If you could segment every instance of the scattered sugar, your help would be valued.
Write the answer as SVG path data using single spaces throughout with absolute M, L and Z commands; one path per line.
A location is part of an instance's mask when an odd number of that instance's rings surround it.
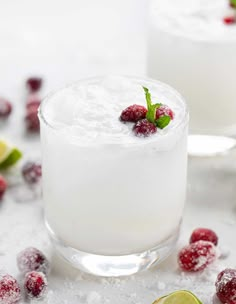
M 51 303 L 58 304 L 64 303 L 77 304 L 99 304 L 103 303 L 122 304 L 142 304 L 151 303 L 156 299 L 175 290 L 186 289 L 195 293 L 204 304 L 212 304 L 215 291 L 215 282 L 218 274 L 225 266 L 218 260 L 206 268 L 203 272 L 193 273 L 180 272 L 179 269 L 175 272 L 172 270 L 165 271 L 161 268 L 155 268 L 150 271 L 128 277 L 120 278 L 98 278 L 86 275 L 76 276 L 76 280 L 70 279 L 60 283 L 60 288 L 55 288 L 54 291 L 48 294 L 45 300 L 47 304 Z M 61 298 L 66 299 L 65 302 L 60 301 Z
M 163 282 L 158 282 L 157 286 L 158 290 L 164 290 L 166 288 L 166 284 Z
M 235 218 L 230 218 L 226 217 L 228 218 L 224 218 L 224 223 L 230 226 L 232 226 L 236 225 L 236 221 Z
M 89 293 L 87 297 L 87 304 L 98 304 L 102 303 L 101 295 L 97 292 L 95 291 L 93 291 Z
M 41 193 L 37 188 L 29 187 L 28 185 L 24 184 L 20 184 L 13 187 L 12 188 L 11 195 L 15 202 L 22 203 L 28 202 L 32 202 L 37 199 L 40 198 L 41 194 Z
M 130 298 L 135 299 L 133 298 L 137 298 L 137 294 L 135 293 L 131 293 L 130 296 Z
M 219 258 L 222 259 L 227 259 L 229 257 L 230 253 L 230 249 L 227 247 L 220 247 L 219 250 Z
M 197 260 L 197 265 L 196 263 L 195 269 L 199 269 L 204 265 L 206 265 L 208 261 L 208 257 L 206 256 L 200 256 Z

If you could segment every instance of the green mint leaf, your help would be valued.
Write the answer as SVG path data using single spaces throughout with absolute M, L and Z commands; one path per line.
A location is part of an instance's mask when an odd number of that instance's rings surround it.
M 143 87 L 145 94 L 147 105 L 147 107 L 148 111 L 146 115 L 146 119 L 150 122 L 155 123 L 156 115 L 156 109 L 160 107 L 161 105 L 160 103 L 154 104 L 152 104 L 151 97 L 151 95 L 148 88 L 144 87 Z
M 159 118 L 159 119 L 155 121 L 156 126 L 161 129 L 165 128 L 170 122 L 171 121 L 171 117 L 169 115 L 165 115 Z
M 151 99 L 151 95 L 148 89 L 149 88 L 143 87 L 145 94 L 147 105 L 148 110 L 149 110 L 152 104 Z
M 157 110 L 159 108 L 162 106 L 162 103 L 156 103 L 155 105 Z
M 155 123 L 156 117 L 156 110 L 162 105 L 160 104 L 153 104 L 155 105 L 151 105 L 146 115 L 146 119 L 151 122 L 154 123 Z
M 155 108 L 151 105 L 149 108 L 147 113 L 146 114 L 146 119 L 150 122 L 154 123 L 155 121 Z

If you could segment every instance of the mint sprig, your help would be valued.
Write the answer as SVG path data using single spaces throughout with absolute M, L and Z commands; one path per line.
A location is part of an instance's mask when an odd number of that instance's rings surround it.
M 144 87 L 143 87 L 145 94 L 147 104 L 147 108 L 148 110 L 146 114 L 146 119 L 150 122 L 154 124 L 159 128 L 162 129 L 166 127 L 170 122 L 171 121 L 171 117 L 169 115 L 165 115 L 161 117 L 158 119 L 156 119 L 156 110 L 162 106 L 162 104 L 160 103 L 152 104 L 151 95 L 148 88 Z
M 162 129 L 166 127 L 170 122 L 171 121 L 171 117 L 169 115 L 165 115 L 159 118 L 159 119 L 155 121 L 155 125 L 159 128 Z
M 152 104 L 151 99 L 151 95 L 148 89 L 149 88 L 143 87 L 145 93 L 147 105 L 148 110 Z
M 147 105 L 148 112 L 146 114 L 146 118 L 149 122 L 154 123 L 155 123 L 156 117 L 156 110 L 162 105 L 161 103 L 153 104 L 152 103 L 151 99 L 151 95 L 149 91 L 146 87 L 143 87 L 145 93 Z

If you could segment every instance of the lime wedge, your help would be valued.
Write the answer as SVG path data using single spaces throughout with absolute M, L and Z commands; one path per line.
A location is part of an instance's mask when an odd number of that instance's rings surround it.
M 10 149 L 8 145 L 5 141 L 1 140 L 0 141 L 0 164 L 6 159 L 10 152 Z
M 15 147 L 13 147 L 3 140 L 0 140 L 0 169 L 7 169 L 15 164 L 22 156 L 22 154 L 20 150 Z
M 152 304 L 202 304 L 202 303 L 195 295 L 188 291 L 182 290 L 178 290 L 180 291 L 176 291 L 166 296 L 160 298 L 153 302 L 155 303 Z

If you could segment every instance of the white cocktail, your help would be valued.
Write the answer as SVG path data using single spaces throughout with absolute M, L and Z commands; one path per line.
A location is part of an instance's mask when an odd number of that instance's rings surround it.
M 189 106 L 191 115 L 190 130 L 192 134 L 227 136 L 236 135 L 236 89 L 235 81 L 236 59 L 236 24 L 227 24 L 223 22 L 224 17 L 234 13 L 230 10 L 228 0 L 181 0 L 177 1 L 169 0 L 153 0 L 151 10 L 149 36 L 148 59 L 148 75 L 152 77 L 168 83 L 180 91 L 186 99 Z M 207 153 L 214 152 L 214 147 L 216 153 L 232 147 L 235 142 L 224 138 L 220 144 L 219 138 L 208 136 L 194 148 L 202 150 Z
M 43 156 L 43 192 L 47 225 L 58 250 L 63 256 L 77 267 L 89 272 L 101 275 L 121 275 L 133 273 L 146 268 L 167 256 L 177 239 L 185 200 L 187 155 L 186 148 L 188 117 L 186 106 L 180 95 L 167 85 L 154 81 L 142 79 L 118 77 L 107 77 L 86 80 L 65 88 L 47 97 L 42 104 L 40 112 Z M 144 93 L 142 86 L 148 87 L 155 102 L 160 101 L 172 108 L 175 114 L 174 120 L 164 129 L 146 138 L 133 135 L 132 123 L 123 123 L 118 119 L 123 109 L 134 103 L 142 105 L 146 104 Z

